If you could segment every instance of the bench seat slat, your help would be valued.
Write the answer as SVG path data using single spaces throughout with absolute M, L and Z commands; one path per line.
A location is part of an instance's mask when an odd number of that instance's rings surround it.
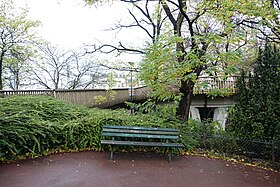
M 108 132 L 104 132 L 103 131 L 102 136 L 119 137 L 137 138 L 147 138 L 164 139 L 178 139 L 179 137 L 180 136 L 173 135 L 167 136 L 169 135 L 161 135 L 145 134 L 139 134 L 123 133 L 116 133 L 118 132 L 112 133 Z
M 148 127 L 150 128 L 144 127 L 128 126 L 116 126 L 108 125 L 104 125 L 103 128 L 104 129 L 108 128 L 113 129 L 124 129 L 139 130 L 143 130 L 158 131 L 174 132 L 180 132 L 176 129 L 172 128 L 162 128 Z
M 170 147 L 183 148 L 184 146 L 183 144 L 179 143 L 172 143 L 156 142 L 146 142 L 130 141 L 121 141 L 105 140 L 101 140 L 101 144 L 116 145 L 121 145 L 138 146 L 144 146 L 161 147 Z
M 104 127 L 103 132 L 110 132 L 115 133 L 113 132 L 122 133 L 139 134 L 149 134 L 166 135 L 178 135 L 178 132 L 172 132 L 174 131 L 169 132 L 167 131 L 163 131 L 157 130 L 159 131 L 152 130 L 154 131 L 148 130 L 139 130 L 123 129 L 119 129 L 109 128 L 105 128 Z

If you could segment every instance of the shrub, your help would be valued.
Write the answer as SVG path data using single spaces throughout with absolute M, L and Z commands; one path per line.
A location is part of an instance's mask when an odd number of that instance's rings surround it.
M 240 137 L 251 139 L 256 139 L 264 141 L 275 141 L 280 135 L 280 86 L 280 49 L 274 45 L 266 44 L 263 51 L 260 48 L 258 58 L 253 65 L 253 72 L 251 77 L 244 77 L 247 73 L 243 72 L 238 83 L 239 92 L 237 98 L 237 103 L 231 110 L 229 130 L 236 133 Z
M 144 114 L 140 113 L 136 115 L 129 112 L 123 109 L 117 110 L 99 109 L 95 108 L 91 109 L 81 106 L 74 105 L 48 97 L 33 97 L 26 96 L 24 97 L 13 97 L 0 99 L 0 161 L 13 160 L 23 156 L 35 156 L 49 153 L 55 150 L 62 150 L 66 151 L 91 149 L 89 150 L 101 150 L 101 146 L 100 142 L 102 125 L 122 125 L 156 127 L 171 127 L 179 128 L 180 124 L 168 118 L 160 117 L 156 114 Z M 130 150 L 129 146 L 126 150 Z
M 76 120 L 88 115 L 86 108 L 78 106 L 71 105 L 61 101 L 58 101 L 50 97 L 32 97 L 27 96 L 25 97 L 11 97 L 0 100 L 0 156 L 1 160 L 11 160 L 26 154 L 41 154 L 50 149 L 54 149 L 64 144 L 65 142 L 65 138 L 62 132 L 63 126 L 67 121 Z

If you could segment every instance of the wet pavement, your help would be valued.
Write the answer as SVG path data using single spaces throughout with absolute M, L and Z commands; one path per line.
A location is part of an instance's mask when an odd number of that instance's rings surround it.
M 173 157 L 173 161 L 168 164 L 166 156 L 154 153 L 117 153 L 114 157 L 115 161 L 109 161 L 109 152 L 98 152 L 88 151 L 77 153 L 59 153 L 39 158 L 20 161 L 16 163 L 0 164 L 0 187 L 131 187 L 206 187 L 280 187 L 280 173 L 227 161 L 197 156 L 183 155 Z

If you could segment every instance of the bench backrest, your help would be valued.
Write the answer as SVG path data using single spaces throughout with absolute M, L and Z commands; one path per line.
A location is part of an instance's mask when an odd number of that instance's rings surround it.
M 179 132 L 177 129 L 171 128 L 149 128 L 145 127 L 127 126 L 118 126 L 104 125 L 102 134 L 103 136 L 118 137 L 140 138 L 146 138 L 165 139 L 179 139 Z

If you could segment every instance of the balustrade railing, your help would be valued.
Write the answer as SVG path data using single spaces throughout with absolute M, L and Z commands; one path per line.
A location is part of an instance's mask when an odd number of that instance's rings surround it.
M 40 95 L 53 96 L 54 92 L 54 90 L 0 90 L 0 97 L 6 97 L 20 95 L 18 96 L 23 96 Z
M 199 77 L 194 87 L 194 93 L 197 94 L 206 94 L 213 91 L 220 89 L 222 89 L 229 92 L 230 93 L 236 93 L 237 91 L 237 85 L 236 87 L 237 80 L 237 76 L 232 76 L 230 77 L 225 78 L 223 77 Z
M 69 101 L 69 102 L 85 104 L 91 106 L 92 106 L 94 102 L 93 99 L 95 96 L 100 95 L 107 97 L 108 94 L 106 89 L 80 89 L 78 90 L 19 90 L 15 91 L 11 90 L 0 90 L 0 98 L 3 98 L 16 95 L 25 96 L 37 95 L 52 96 L 58 99 L 63 100 Z M 194 94 L 206 94 L 213 91 L 217 89 L 223 89 L 231 93 L 236 93 L 237 89 L 236 85 L 237 77 L 230 77 L 226 78 L 218 77 L 199 77 L 195 85 L 194 90 Z M 117 92 L 116 99 L 109 99 L 109 104 L 116 104 L 119 102 L 123 102 L 129 100 L 131 96 L 128 88 L 120 88 L 118 89 L 112 89 Z M 147 87 L 138 87 L 133 89 L 134 91 L 133 100 L 139 100 L 147 98 L 147 94 L 148 90 Z

